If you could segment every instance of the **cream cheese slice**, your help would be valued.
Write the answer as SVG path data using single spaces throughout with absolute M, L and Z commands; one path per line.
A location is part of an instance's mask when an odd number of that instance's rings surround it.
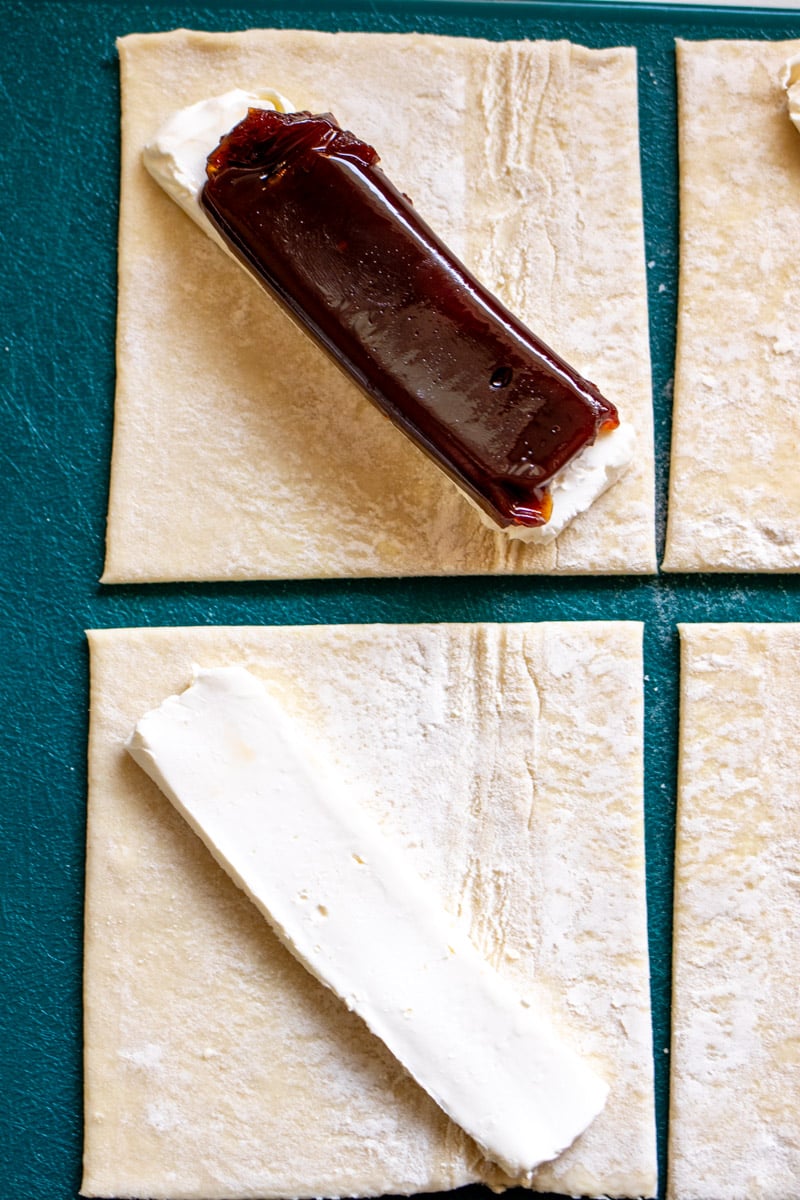
M 536 527 L 512 526 L 501 531 L 512 540 L 542 544 L 552 542 L 574 518 L 586 510 L 626 472 L 634 457 L 636 440 L 633 427 L 621 421 L 616 429 L 599 435 L 593 443 L 586 447 L 555 476 L 550 484 L 552 511 L 549 521 L 544 525 Z M 497 525 L 475 505 L 485 526 L 498 531 Z
M 253 92 L 236 88 L 220 95 L 202 100 L 171 115 L 142 152 L 143 163 L 156 182 L 211 239 L 229 254 L 228 247 L 202 209 L 200 196 L 205 183 L 207 158 L 224 136 L 243 120 L 250 108 L 287 112 L 294 111 L 292 103 L 275 90 L 266 88 Z
M 787 103 L 789 118 L 800 133 L 800 53 L 792 56 L 786 61 L 781 74 L 781 83 L 787 95 Z
M 238 89 L 205 100 L 173 113 L 143 150 L 143 164 L 161 187 L 205 233 L 233 259 L 252 280 L 250 272 L 230 250 L 202 209 L 200 197 L 206 178 L 206 160 L 225 134 L 244 118 L 249 108 L 273 109 L 282 112 L 295 111 L 295 106 L 275 89 L 263 88 L 254 93 Z M 636 440 L 633 428 L 623 422 L 617 429 L 601 435 L 570 462 L 550 484 L 553 507 L 550 519 L 544 526 L 532 527 L 514 526 L 502 529 L 475 504 L 485 526 L 515 540 L 544 544 L 553 541 L 575 517 L 586 510 L 627 470 L 634 458 Z
M 441 1108 L 477 1142 L 484 1154 L 516 1179 L 527 1179 L 538 1164 L 553 1159 L 574 1140 L 604 1108 L 608 1086 L 563 1042 L 553 1026 L 487 964 L 422 879 L 352 796 L 261 682 L 242 666 L 196 671 L 193 684 L 140 719 L 127 749 L 199 835 L 221 866 L 252 900 L 299 962 L 357 1013 Z

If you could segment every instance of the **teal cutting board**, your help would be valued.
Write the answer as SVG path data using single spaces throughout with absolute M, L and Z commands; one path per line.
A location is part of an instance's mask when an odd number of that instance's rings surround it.
M 331 29 L 408 30 L 501 38 L 565 37 L 591 46 L 632 44 L 638 47 L 644 192 L 656 417 L 659 539 L 664 528 L 677 272 L 677 232 L 674 37 L 800 37 L 800 12 L 588 4 L 415 2 L 335 5 L 189 5 L 110 1 L 95 3 L 0 3 L 0 92 L 3 174 L 0 436 L 0 689 L 2 693 L 2 768 L 0 1092 L 0 1200 L 65 1200 L 78 1194 L 81 1139 L 81 931 L 88 680 L 84 628 L 122 625 L 631 618 L 645 622 L 646 826 L 660 1161 L 663 1191 L 668 1071 L 671 902 L 677 723 L 677 621 L 800 620 L 800 576 L 711 576 L 644 578 L 390 580 L 100 588 L 102 562 L 114 385 L 115 257 L 118 186 L 118 73 L 114 39 L 119 34 L 177 27 L 225 29 L 275 25 Z

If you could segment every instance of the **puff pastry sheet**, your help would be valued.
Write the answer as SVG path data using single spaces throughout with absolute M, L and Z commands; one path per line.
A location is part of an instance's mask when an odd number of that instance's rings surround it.
M 224 34 L 177 32 L 121 39 L 122 161 L 119 278 L 118 371 L 105 582 L 510 573 L 648 572 L 654 570 L 652 415 L 639 161 L 635 50 L 589 50 L 566 43 L 498 43 L 432 36 L 270 31 Z M 638 432 L 638 464 L 550 547 L 526 548 L 486 529 L 452 484 L 398 432 L 159 189 L 141 165 L 141 149 L 173 110 L 232 87 L 274 86 L 300 107 L 328 111 L 378 148 L 386 171 L 465 262 L 553 347 L 602 388 Z
M 505 1183 L 352 1013 L 302 969 L 122 746 L 138 716 L 190 681 L 191 665 L 241 663 L 264 678 L 370 803 L 494 966 L 550 1013 L 561 1031 L 612 1084 L 608 1106 L 586 1133 L 534 1179 L 536 1191 L 612 1196 L 654 1195 L 656 1177 L 642 814 L 641 627 L 634 624 L 295 627 L 116 630 L 90 633 L 92 678 L 85 971 L 85 1195 L 217 1198 L 371 1195 L 446 1190 L 473 1181 Z
M 678 42 L 680 189 L 680 283 L 669 516 L 664 569 L 680 571 L 794 571 L 800 569 L 800 475 L 795 450 L 800 440 L 800 271 L 798 267 L 798 227 L 800 223 L 800 137 L 790 121 L 780 73 L 788 56 L 800 52 L 800 40 L 784 42 L 750 41 Z
M 681 722 L 673 980 L 673 1028 L 668 1197 L 672 1200 L 793 1200 L 800 1195 L 800 764 L 800 625 L 733 625 L 681 626 Z

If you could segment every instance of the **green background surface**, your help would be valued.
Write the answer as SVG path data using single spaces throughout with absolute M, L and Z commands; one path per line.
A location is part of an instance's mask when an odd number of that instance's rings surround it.
M 84 628 L 138 625 L 476 620 L 635 619 L 645 622 L 646 824 L 660 1163 L 664 1183 L 668 1058 L 672 861 L 675 796 L 678 673 L 676 621 L 800 620 L 800 579 L 796 576 L 663 576 L 658 578 L 393 580 L 116 587 L 100 587 L 113 408 L 116 226 L 118 193 L 118 71 L 114 40 L 118 34 L 176 27 L 227 29 L 274 25 L 336 29 L 408 30 L 499 38 L 565 37 L 592 46 L 636 44 L 639 54 L 643 177 L 654 372 L 660 549 L 665 515 L 677 274 L 677 192 L 673 37 L 800 37 L 800 12 L 492 2 L 475 4 L 419 1 L 395 4 L 199 6 L 164 3 L 0 3 L 2 146 L 2 294 L 0 298 L 0 607 L 2 802 L 0 1080 L 0 1197 L 4 1200 L 61 1200 L 78 1194 L 81 1132 L 80 992 L 88 676 Z

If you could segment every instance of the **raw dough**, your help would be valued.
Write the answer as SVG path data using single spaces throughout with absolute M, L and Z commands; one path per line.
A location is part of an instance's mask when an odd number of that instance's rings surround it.
M 668 1194 L 671 1200 L 772 1200 L 800 1196 L 800 891 L 800 625 L 746 625 L 681 626 L 681 735 L 674 930 L 672 1070 Z
M 536 1174 L 535 1189 L 578 1195 L 652 1196 L 656 1179 L 642 816 L 641 627 L 635 623 L 227 628 L 114 630 L 90 633 L 92 680 L 86 930 L 85 1194 L 199 1198 L 367 1195 L 448 1189 L 472 1181 L 504 1182 L 353 1015 L 301 968 L 123 748 L 138 716 L 189 681 L 192 665 L 242 664 L 262 676 L 337 761 L 345 778 L 362 781 L 379 817 L 470 930 L 481 951 L 522 991 L 534 991 L 575 1046 L 612 1085 L 606 1110 L 568 1151 Z
M 123 116 L 117 393 L 105 582 L 347 576 L 566 572 L 645 572 L 654 570 L 652 415 L 639 162 L 635 50 L 590 50 L 562 43 L 501 43 L 418 35 L 339 34 L 287 31 L 212 34 L 179 32 L 129 36 L 120 41 Z M 190 222 L 145 173 L 140 150 L 172 111 L 210 94 L 269 84 L 300 106 L 329 110 L 378 148 L 386 170 L 457 253 L 552 346 L 599 385 L 638 431 L 638 464 L 551 546 L 527 548 L 487 529 L 457 491 Z
M 668 534 L 664 566 L 665 570 L 792 571 L 800 569 L 800 476 L 795 455 L 800 436 L 800 271 L 798 267 L 798 229 L 800 225 L 800 140 L 790 121 L 781 76 L 786 59 L 800 50 L 800 41 L 719 41 L 702 43 L 678 41 L 681 240 L 681 270 Z

